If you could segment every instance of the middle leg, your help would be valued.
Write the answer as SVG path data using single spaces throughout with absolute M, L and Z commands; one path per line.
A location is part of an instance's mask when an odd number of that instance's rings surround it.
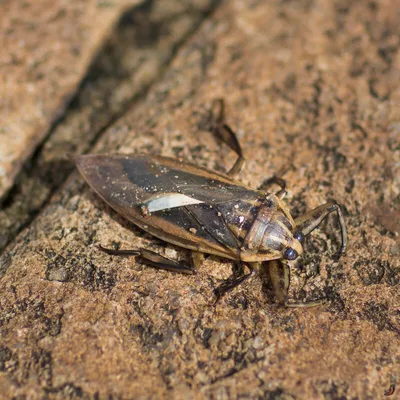
M 286 196 L 287 193 L 286 188 L 286 181 L 283 179 L 276 176 L 272 176 L 272 177 L 267 179 L 262 183 L 258 189 L 259 190 L 264 191 L 266 192 L 268 187 L 274 184 L 278 185 L 280 188 L 280 190 L 274 194 L 279 198 L 282 199 Z
M 338 251 L 333 258 L 336 260 L 338 260 L 345 250 L 347 246 L 347 233 L 343 215 L 341 209 L 338 204 L 333 202 L 329 202 L 318 207 L 308 212 L 295 220 L 296 230 L 301 232 L 304 236 L 310 233 L 321 224 L 321 223 L 330 213 L 335 212 L 337 213 L 340 227 L 341 229 L 341 246 Z
M 232 280 L 228 280 L 215 289 L 216 299 L 214 305 L 218 302 L 223 295 L 237 287 L 244 282 L 250 278 L 253 274 L 255 269 L 253 265 L 258 263 L 243 263 L 238 261 L 234 261 L 239 268 L 241 272 L 240 276 L 237 277 Z M 248 274 L 244 274 L 244 266 L 246 266 L 249 270 Z

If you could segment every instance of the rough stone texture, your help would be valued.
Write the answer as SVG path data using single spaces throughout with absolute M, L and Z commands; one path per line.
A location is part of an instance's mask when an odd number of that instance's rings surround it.
M 310 237 L 302 263 L 292 268 L 291 297 L 300 301 L 325 296 L 328 304 L 315 309 L 285 309 L 276 307 L 267 284 L 265 267 L 249 282 L 228 295 L 214 308 L 212 290 L 233 272 L 228 262 L 209 256 L 197 275 L 188 277 L 148 268 L 132 259 L 113 257 L 98 252 L 97 244 L 126 248 L 147 247 L 173 258 L 184 253 L 149 236 L 124 221 L 91 192 L 76 172 L 36 219 L 6 250 L 0 260 L 4 275 L 0 283 L 1 330 L 0 369 L 0 392 L 7 398 L 135 398 L 218 399 L 243 398 L 282 399 L 378 399 L 400 375 L 399 310 L 400 199 L 399 18 L 397 4 L 392 1 L 370 2 L 327 1 L 265 2 L 227 1 L 181 49 L 164 77 L 144 98 L 101 136 L 93 152 L 151 152 L 180 157 L 222 171 L 233 162 L 231 151 L 217 144 L 210 134 L 201 130 L 205 109 L 215 97 L 226 97 L 229 124 L 237 131 L 248 160 L 240 179 L 255 187 L 274 174 L 285 178 L 290 189 L 287 201 L 295 216 L 332 198 L 343 204 L 349 235 L 349 248 L 338 264 L 330 259 L 339 242 L 334 217 Z
M 12 185 L 15 177 L 23 164 L 46 135 L 51 124 L 63 111 L 65 106 L 75 90 L 99 46 L 124 8 L 138 4 L 140 0 L 86 1 L 46 1 L 7 0 L 1 2 L 0 25 L 1 38 L 0 67 L 0 92 L 2 93 L 0 101 L 1 140 L 0 155 L 0 199 Z
M 110 125 L 139 100 L 152 84 L 165 70 L 178 49 L 213 9 L 218 2 L 214 0 L 197 0 L 187 4 L 177 0 L 169 0 L 167 8 L 162 1 L 147 1 L 125 13 L 93 62 L 77 95 L 72 101 L 68 110 L 50 131 L 48 140 L 38 149 L 33 159 L 26 163 L 20 172 L 18 181 L 4 201 L 0 210 L 0 252 L 13 240 L 18 232 L 31 221 L 54 192 L 63 182 L 74 167 L 65 157 L 66 152 L 83 153 L 90 149 L 106 127 Z

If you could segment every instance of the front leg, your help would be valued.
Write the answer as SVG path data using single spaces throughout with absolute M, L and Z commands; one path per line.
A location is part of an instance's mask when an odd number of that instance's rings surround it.
M 290 270 L 287 262 L 278 260 L 273 260 L 268 262 L 268 269 L 269 275 L 271 282 L 273 291 L 276 299 L 279 304 L 286 307 L 299 308 L 308 308 L 318 306 L 324 303 L 323 299 L 313 301 L 303 302 L 288 302 L 288 291 L 290 283 Z
M 337 212 L 339 222 L 341 230 L 341 239 L 342 241 L 341 246 L 337 253 L 334 255 L 334 259 L 338 260 L 345 250 L 347 246 L 347 233 L 345 224 L 343 216 L 341 209 L 338 204 L 332 202 L 328 202 L 308 212 L 299 218 L 295 219 L 296 228 L 296 232 L 301 232 L 304 236 L 307 235 L 320 225 L 320 224 L 329 214 L 333 212 Z

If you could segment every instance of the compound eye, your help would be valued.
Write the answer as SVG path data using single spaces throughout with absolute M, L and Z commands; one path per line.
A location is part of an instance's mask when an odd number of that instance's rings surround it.
M 298 256 L 298 255 L 297 251 L 292 248 L 287 248 L 284 252 L 283 257 L 286 259 L 291 261 L 296 259 Z
M 305 238 L 304 234 L 300 231 L 296 231 L 293 236 L 293 237 L 301 243 L 303 243 Z

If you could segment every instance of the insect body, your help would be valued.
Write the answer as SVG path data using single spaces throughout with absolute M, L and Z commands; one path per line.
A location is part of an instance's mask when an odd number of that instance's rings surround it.
M 346 232 L 340 208 L 334 203 L 328 203 L 294 220 L 282 200 L 285 194 L 284 186 L 276 195 L 249 188 L 231 177 L 238 172 L 243 164 L 242 151 L 234 133 L 224 122 L 222 100 L 215 103 L 218 108 L 211 125 L 212 131 L 239 154 L 239 158 L 227 176 L 183 161 L 155 155 L 85 155 L 74 158 L 79 170 L 87 182 L 100 197 L 125 218 L 149 233 L 165 241 L 196 252 L 212 254 L 243 263 L 251 272 L 217 288 L 218 297 L 250 277 L 256 263 L 270 261 L 270 273 L 278 300 L 287 304 L 286 295 L 289 283 L 287 261 L 295 260 L 303 251 L 302 243 L 305 235 L 311 232 L 332 210 L 338 213 L 342 234 L 342 244 L 339 254 L 344 251 L 346 244 Z M 103 249 L 111 254 L 139 254 L 154 266 L 189 273 L 193 272 L 192 268 L 165 258 L 147 250 L 122 251 Z

